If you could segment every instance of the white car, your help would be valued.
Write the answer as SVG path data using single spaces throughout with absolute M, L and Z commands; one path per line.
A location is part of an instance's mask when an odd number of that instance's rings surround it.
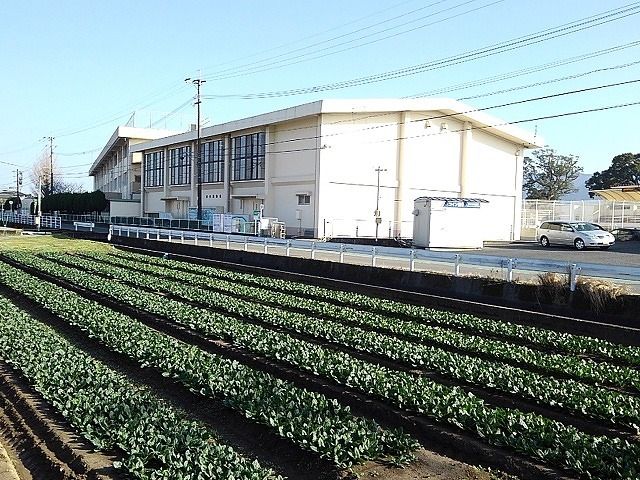
M 578 250 L 582 250 L 586 248 L 593 247 L 599 248 L 605 250 L 615 243 L 615 237 L 597 224 L 586 222 L 573 222 L 552 221 L 548 222 L 543 222 L 536 232 L 536 239 L 543 247 L 547 247 L 553 244 L 562 245 L 572 245 Z

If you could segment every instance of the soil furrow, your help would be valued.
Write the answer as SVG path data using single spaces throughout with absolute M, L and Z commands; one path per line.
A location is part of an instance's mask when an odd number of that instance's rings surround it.
M 331 381 L 326 380 L 243 350 L 220 340 L 213 340 L 137 309 L 123 305 L 107 297 L 85 289 L 65 280 L 47 274 L 17 263 L 12 263 L 27 272 L 80 294 L 86 298 L 96 301 L 116 311 L 133 317 L 145 324 L 162 332 L 207 351 L 239 361 L 248 366 L 277 376 L 290 381 L 301 387 L 324 394 L 350 406 L 354 414 L 375 419 L 384 427 L 394 428 L 401 427 L 418 439 L 425 448 L 469 464 L 481 464 L 502 470 L 524 479 L 536 480 L 566 478 L 571 478 L 571 474 L 544 466 L 516 453 L 489 446 L 462 432 L 419 415 L 395 408 L 387 403 L 362 394 Z M 60 328 L 74 328 L 64 324 Z M 299 450 L 296 450 L 296 458 L 300 458 Z M 119 355 L 109 351 L 107 355 Z M 88 338 L 82 342 L 91 342 Z M 290 478 L 306 478 L 294 476 Z

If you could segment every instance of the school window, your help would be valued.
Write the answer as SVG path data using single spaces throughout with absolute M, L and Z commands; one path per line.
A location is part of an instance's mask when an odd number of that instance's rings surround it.
M 208 142 L 201 145 L 201 178 L 203 183 L 224 182 L 224 143 L 221 139 L 216 141 Z
M 297 194 L 298 204 L 299 205 L 310 205 L 310 195 L 308 194 Z
M 191 163 L 192 155 L 190 146 L 186 146 L 173 149 L 170 150 L 169 160 L 170 176 L 170 185 L 176 185 L 189 184 L 191 180 Z
M 265 132 L 250 134 L 232 138 L 232 180 L 259 180 L 264 179 L 265 173 Z
M 145 164 L 145 186 L 153 187 L 154 186 L 160 186 L 164 185 L 164 152 L 163 151 L 146 154 L 144 158 Z

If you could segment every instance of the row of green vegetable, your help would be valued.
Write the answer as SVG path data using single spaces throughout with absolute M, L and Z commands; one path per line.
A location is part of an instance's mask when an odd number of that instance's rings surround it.
M 77 326 L 99 340 L 112 350 L 130 357 L 144 366 L 152 366 L 192 389 L 210 397 L 219 399 L 251 420 L 269 426 L 273 433 L 294 442 L 302 448 L 312 451 L 342 467 L 370 459 L 382 458 L 388 456 L 406 460 L 417 445 L 413 439 L 400 431 L 383 429 L 374 421 L 353 415 L 350 409 L 323 395 L 300 388 L 291 383 L 217 355 L 206 352 L 150 328 L 131 318 L 48 282 L 44 282 L 0 261 L 0 281 L 41 305 L 64 320 Z
M 238 478 L 255 480 L 280 479 L 275 473 L 239 455 L 231 448 L 220 443 L 213 432 L 203 425 L 188 419 L 185 414 L 156 397 L 148 389 L 137 385 L 74 346 L 51 328 L 42 324 L 0 295 L 0 358 L 18 369 L 47 401 L 63 414 L 72 426 L 98 449 L 111 450 L 118 448 L 124 453 L 122 464 L 134 478 L 184 480 L 202 478 Z
M 208 334 L 229 339 L 241 346 L 330 378 L 365 392 L 391 401 L 402 408 L 418 411 L 430 417 L 465 429 L 495 445 L 504 445 L 552 464 L 560 465 L 591 476 L 603 476 L 611 478 L 632 478 L 639 470 L 638 460 L 639 446 L 617 438 L 597 437 L 586 434 L 572 427 L 535 414 L 521 412 L 515 409 L 491 408 L 480 399 L 458 388 L 441 385 L 427 378 L 390 369 L 354 358 L 342 352 L 336 351 L 235 319 L 142 291 L 135 291 L 117 282 L 96 278 L 94 286 L 105 292 L 110 291 L 126 302 L 153 311 Z M 71 281 L 81 277 L 60 266 L 60 270 L 72 275 Z M 86 287 L 92 283 L 86 280 Z
M 105 255 L 92 257 L 116 267 L 131 268 L 152 275 L 175 279 L 195 285 L 273 305 L 306 312 L 324 317 L 352 323 L 363 327 L 434 343 L 444 347 L 452 347 L 469 353 L 489 356 L 508 363 L 513 363 L 553 374 L 567 375 L 580 380 L 640 390 L 640 371 L 633 368 L 615 365 L 569 355 L 561 355 L 542 352 L 536 349 L 506 341 L 497 340 L 436 326 L 432 326 L 416 321 L 403 320 L 385 315 L 288 294 L 266 288 L 242 285 L 235 282 L 209 277 L 156 265 L 143 263 Z M 47 257 L 74 263 L 74 258 L 53 254 Z M 75 263 L 82 266 L 87 263 Z
M 371 310 L 394 316 L 410 317 L 419 321 L 471 331 L 484 335 L 497 336 L 525 342 L 542 349 L 551 349 L 581 355 L 591 355 L 621 362 L 640 367 L 640 347 L 620 345 L 601 339 L 558 332 L 538 327 L 521 325 L 501 320 L 488 319 L 469 314 L 455 313 L 407 303 L 350 292 L 330 289 L 303 283 L 238 272 L 202 265 L 139 254 L 126 251 L 114 250 L 111 255 L 169 267 L 175 269 L 198 273 L 205 276 L 231 280 L 235 282 L 260 286 L 293 294 L 306 298 L 331 301 L 342 305 Z
M 436 347 L 424 345 L 328 320 L 315 318 L 293 312 L 270 307 L 162 278 L 158 278 L 139 272 L 71 257 L 66 257 L 70 262 L 94 272 L 144 288 L 152 288 L 158 291 L 170 293 L 182 299 L 201 303 L 241 317 L 256 320 L 344 345 L 364 352 L 377 354 L 411 366 L 433 370 L 444 376 L 482 387 L 488 387 L 535 401 L 553 407 L 559 407 L 571 412 L 638 429 L 640 425 L 640 398 L 635 396 L 567 379 L 560 380 L 506 364 L 452 352 Z M 46 259 L 27 255 L 13 254 L 14 258 L 48 273 L 66 278 L 84 287 L 94 289 L 105 295 L 117 296 L 118 300 L 136 304 L 139 308 L 148 309 L 147 302 L 140 301 L 143 292 L 120 287 L 116 295 L 116 283 L 100 279 L 90 273 L 68 268 Z M 162 308 L 152 313 L 162 314 Z M 65 257 L 55 256 L 59 261 Z

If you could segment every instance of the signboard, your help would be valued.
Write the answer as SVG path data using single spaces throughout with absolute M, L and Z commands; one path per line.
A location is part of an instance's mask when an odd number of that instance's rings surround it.
M 474 201 L 464 200 L 446 200 L 444 203 L 444 207 L 453 208 L 480 208 L 480 202 Z

